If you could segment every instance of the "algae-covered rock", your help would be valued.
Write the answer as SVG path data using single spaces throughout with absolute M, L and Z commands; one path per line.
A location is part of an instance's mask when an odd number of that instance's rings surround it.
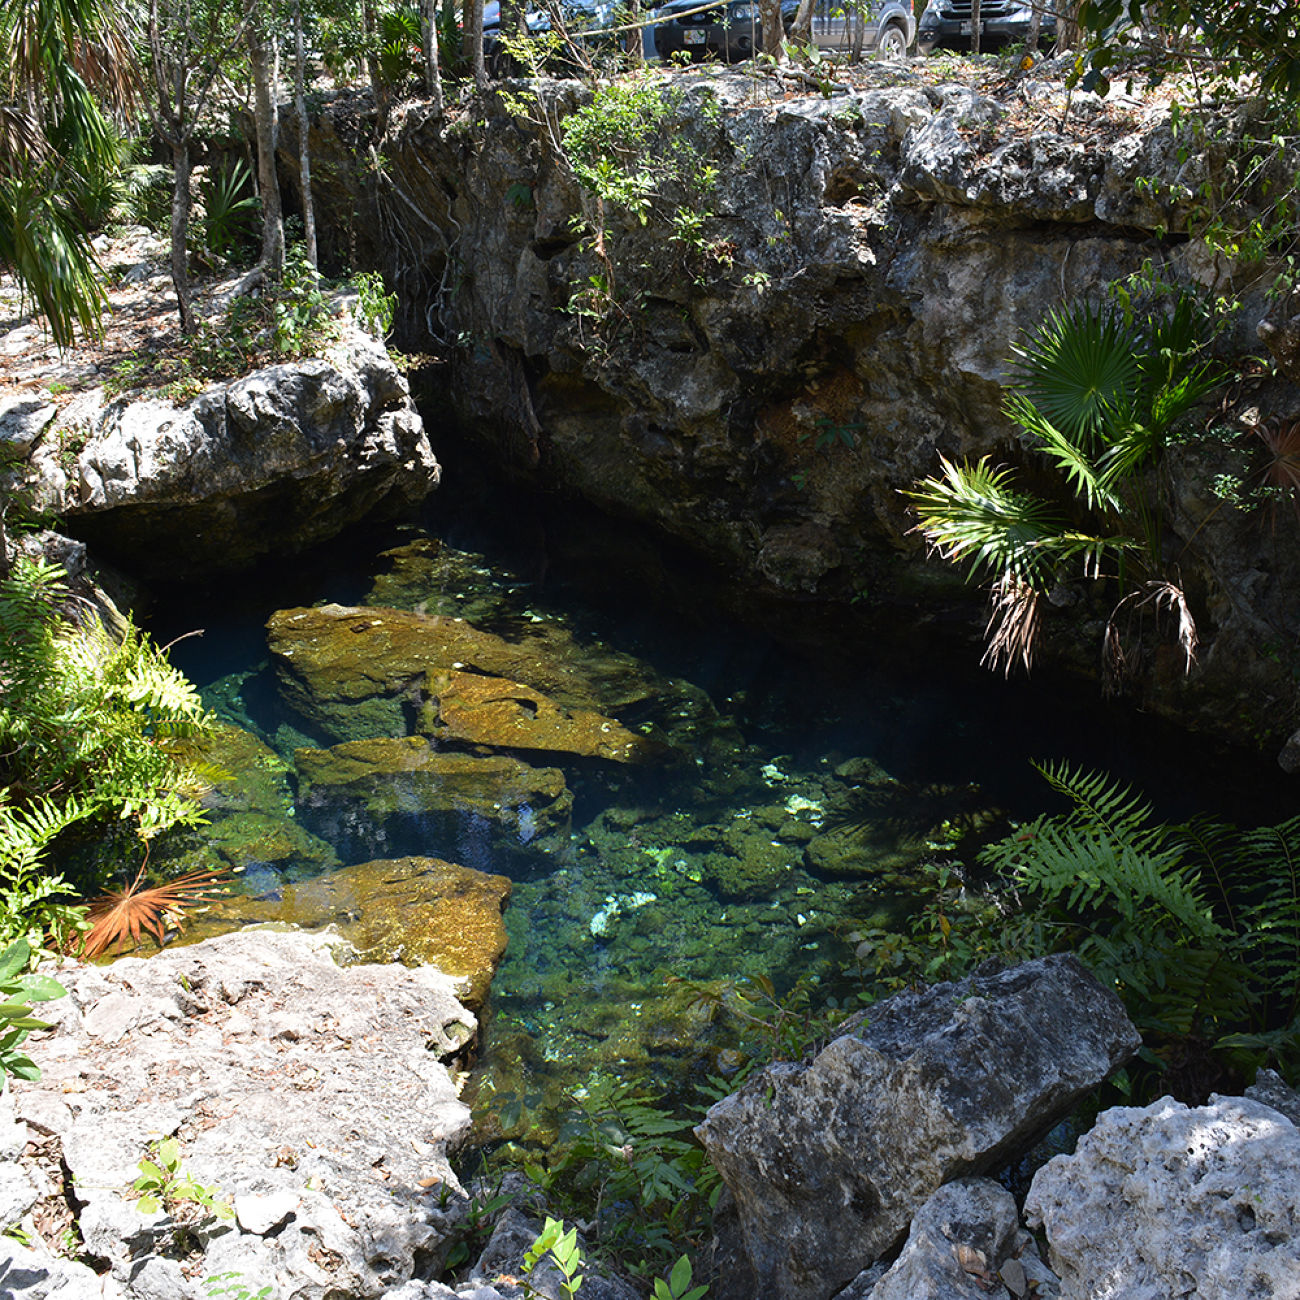
M 543 694 L 521 683 L 467 672 L 451 671 L 428 676 L 425 687 L 429 695 L 419 712 L 414 729 L 433 737 L 488 745 L 494 748 L 541 750 L 625 762 L 645 761 L 663 750 L 594 710 L 565 710 Z
M 472 821 L 497 827 L 520 845 L 569 830 L 572 798 L 563 773 L 556 768 L 536 768 L 507 755 L 482 756 L 436 750 L 427 739 L 419 736 L 351 741 L 323 750 L 303 748 L 294 752 L 300 779 L 300 806 L 308 819 L 336 816 L 349 825 L 353 835 L 367 831 L 354 825 L 359 811 L 370 824 L 370 840 L 423 834 L 432 839 L 449 834 L 450 823 Z
M 268 638 L 284 700 L 326 735 L 340 740 L 407 735 L 418 729 L 469 741 L 639 762 L 661 755 L 664 749 L 595 711 L 595 692 L 571 666 L 453 618 L 387 609 L 329 605 L 317 608 L 280 610 L 268 622 Z
M 210 822 L 199 831 L 176 832 L 163 839 L 154 852 L 155 861 L 168 864 L 166 875 L 215 866 L 225 866 L 238 873 L 268 867 L 283 875 L 316 875 L 336 868 L 341 863 L 332 845 L 312 834 L 296 819 L 288 764 L 252 733 L 221 721 L 198 743 L 199 754 L 209 768 L 213 784 L 202 800 Z
M 310 929 L 333 925 L 348 942 L 358 962 L 430 965 L 457 981 L 457 995 L 471 1010 L 481 1006 L 507 942 L 502 914 L 511 890 L 510 880 L 435 858 L 408 857 L 361 863 L 288 885 L 266 897 L 232 895 L 208 907 L 185 934 L 186 941 L 194 942 L 247 924 L 282 921 Z

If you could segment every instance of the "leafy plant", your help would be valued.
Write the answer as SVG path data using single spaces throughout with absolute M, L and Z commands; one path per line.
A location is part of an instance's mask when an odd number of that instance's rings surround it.
M 358 272 L 351 277 L 357 296 L 354 313 L 361 327 L 381 339 L 386 339 L 392 331 L 398 295 L 386 291 L 382 276 L 377 272 Z
M 229 1300 L 273 1300 L 275 1292 L 272 1284 L 267 1284 L 254 1291 L 251 1283 L 246 1281 L 243 1274 L 237 1271 L 232 1270 L 222 1273 L 209 1275 L 203 1280 L 208 1300 L 215 1300 L 219 1297 L 225 1297 Z
M 1021 905 L 1015 922 L 1006 926 L 1010 944 L 1022 952 L 1070 947 L 1123 997 L 1136 1024 L 1165 1060 L 1182 1062 L 1210 1051 L 1238 1070 L 1270 1061 L 1294 1079 L 1300 1067 L 1300 817 L 1248 832 L 1202 817 L 1183 824 L 1156 823 L 1148 802 L 1103 774 L 1082 772 L 1059 763 L 1038 768 L 1050 784 L 1073 804 L 1067 814 L 1041 817 L 983 851 L 980 861 L 1012 885 Z
M 577 1242 L 577 1228 L 566 1228 L 563 1221 L 548 1217 L 541 1232 L 525 1254 L 523 1262 L 523 1272 L 530 1277 L 538 1266 L 548 1255 L 563 1277 L 562 1292 L 565 1300 L 573 1300 L 584 1279 L 581 1270 L 585 1262 Z M 530 1287 L 530 1293 L 540 1294 Z
M 35 948 L 49 941 L 62 945 L 82 925 L 81 911 L 63 900 L 72 890 L 45 865 L 53 841 L 75 830 L 118 825 L 142 842 L 175 825 L 197 825 L 204 819 L 197 797 L 207 788 L 192 744 L 206 729 L 208 717 L 194 688 L 134 626 L 127 622 L 116 641 L 89 612 L 74 620 L 64 573 L 59 567 L 21 557 L 0 584 L 0 778 L 8 783 L 0 789 L 0 919 L 5 939 L 22 938 Z
M 655 1278 L 653 1300 L 701 1300 L 709 1292 L 707 1285 L 692 1286 L 693 1270 L 689 1257 L 682 1255 L 675 1263 L 667 1279 Z
M 40 1069 L 20 1048 L 32 1030 L 47 1028 L 48 1023 L 31 1016 L 31 1003 L 57 999 L 67 993 L 63 986 L 50 978 L 28 970 L 34 952 L 25 940 L 18 939 L 0 952 L 0 1083 L 6 1075 L 27 1080 L 40 1079 Z
M 178 1208 L 188 1203 L 208 1211 L 221 1220 L 233 1219 L 233 1210 L 228 1201 L 219 1201 L 220 1188 L 200 1184 L 184 1169 L 178 1139 L 167 1137 L 152 1147 L 152 1159 L 147 1157 L 138 1162 L 139 1175 L 131 1185 L 140 1195 L 137 1205 L 142 1213 L 152 1214 L 163 1208 L 174 1217 Z
M 230 257 L 242 249 L 251 248 L 255 237 L 255 223 L 260 204 L 252 188 L 252 178 L 247 164 L 240 160 L 224 172 L 206 174 L 201 189 L 204 213 L 202 228 L 204 248 L 220 257 Z
M 989 462 L 957 465 L 941 457 L 942 475 L 925 479 L 908 493 L 920 520 L 917 528 L 944 559 L 969 565 L 968 578 L 990 579 L 993 601 L 984 662 L 1008 672 L 1015 661 L 1031 666 L 1043 597 L 1075 567 L 1089 580 L 1113 579 L 1129 589 L 1107 625 L 1107 645 L 1115 679 L 1123 662 L 1115 614 L 1139 601 L 1174 606 L 1179 616 L 1179 638 L 1189 669 L 1196 652 L 1195 626 L 1179 585 L 1163 572 L 1161 516 L 1148 470 L 1163 451 L 1175 427 L 1222 381 L 1219 369 L 1201 355 L 1207 330 L 1192 300 L 1183 295 L 1167 313 L 1138 322 L 1114 310 L 1083 305 L 1052 312 L 1016 351 L 1014 381 L 1005 408 L 1053 473 L 1060 492 L 1054 501 L 1018 487 L 1016 471 Z

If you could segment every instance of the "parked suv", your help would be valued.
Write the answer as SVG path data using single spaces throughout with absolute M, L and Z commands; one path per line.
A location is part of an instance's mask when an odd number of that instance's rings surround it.
M 748 58 L 763 48 L 760 9 L 756 0 L 720 0 L 704 8 L 706 0 L 672 0 L 656 11 L 655 42 L 658 54 L 666 60 L 681 52 L 695 60 L 711 56 L 730 62 Z M 859 6 L 852 0 L 816 0 L 812 20 L 812 40 L 820 50 L 850 52 L 858 41 L 860 50 L 885 58 L 904 58 L 917 33 L 910 0 L 868 0 Z M 799 0 L 782 0 L 782 19 L 787 33 L 796 17 Z
M 918 51 L 926 56 L 938 48 L 970 50 L 973 24 L 971 0 L 930 0 L 920 20 L 917 36 Z M 1031 25 L 1033 5 L 1026 0 L 981 0 L 981 24 L 980 47 L 982 51 L 991 51 L 1026 40 Z M 1052 7 L 1044 0 L 1037 0 L 1041 8 L 1040 40 L 1045 46 L 1056 39 L 1056 19 Z

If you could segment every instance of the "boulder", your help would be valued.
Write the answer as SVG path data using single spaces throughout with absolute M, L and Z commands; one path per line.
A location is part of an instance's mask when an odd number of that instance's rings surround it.
M 410 857 L 366 862 L 282 886 L 267 897 L 232 895 L 207 907 L 193 923 L 186 938 L 192 941 L 248 924 L 276 922 L 309 928 L 331 926 L 350 948 L 349 962 L 431 965 L 454 981 L 458 998 L 473 1011 L 481 1007 L 507 943 L 502 914 L 511 890 L 510 880 L 437 859 Z
M 1279 1112 L 1250 1099 L 1213 1097 L 1207 1106 L 1189 1108 L 1166 1097 L 1144 1108 L 1116 1108 L 1103 1113 L 1072 1155 L 1057 1156 L 1035 1174 L 1025 1205 L 1026 1222 L 1046 1233 L 1049 1263 L 1060 1277 L 1062 1300 L 1121 1295 L 1127 1300 L 1164 1300 L 1172 1296 L 1203 1300 L 1251 1296 L 1296 1300 L 1300 1293 L 1300 1131 Z
M 264 556 L 298 552 L 317 544 L 378 509 L 401 510 L 415 505 L 437 486 L 440 471 L 406 383 L 379 342 L 347 326 L 322 358 L 268 367 L 227 383 L 215 383 L 190 402 L 179 402 L 160 395 L 131 395 L 104 403 L 101 390 L 70 405 L 45 432 L 30 455 L 39 504 L 62 515 L 71 531 L 139 576 L 170 579 L 244 568 Z M 76 441 L 62 435 L 65 425 Z
M 581 673 L 560 660 L 477 629 L 460 619 L 384 608 L 328 606 L 278 611 L 268 622 L 268 640 L 284 700 L 325 735 L 342 740 L 402 736 L 415 732 L 472 743 L 599 757 L 620 762 L 644 761 L 661 756 L 664 748 L 594 711 L 595 693 Z
M 755 1279 L 774 1300 L 815 1300 L 832 1295 L 901 1239 L 915 1210 L 946 1181 L 994 1169 L 1044 1131 L 1137 1049 L 1140 1040 L 1119 1002 L 1073 956 L 1052 956 L 1005 970 L 983 968 L 963 981 L 900 993 L 882 1002 L 808 1062 L 771 1065 L 711 1109 L 696 1132 L 735 1199 L 744 1251 Z
M 1028 1292 L 1029 1279 L 1019 1257 L 1027 1252 L 1033 1265 L 1038 1264 L 1031 1238 L 1021 1230 L 1015 1199 L 1001 1185 L 986 1179 L 958 1179 L 936 1190 L 915 1215 L 901 1256 L 869 1290 L 861 1293 L 865 1300 L 1021 1300 Z M 851 1300 L 843 1291 L 836 1300 Z
M 360 1300 L 387 1294 L 412 1276 L 436 1273 L 446 1235 L 443 1203 L 459 1189 L 447 1159 L 447 1144 L 467 1129 L 471 1118 L 444 1063 L 460 1053 L 477 1025 L 455 996 L 451 979 L 430 967 L 336 966 L 329 953 L 337 938 L 258 930 L 227 935 L 145 960 L 126 958 L 104 968 L 66 963 L 57 973 L 69 996 L 45 1005 L 53 1028 L 32 1037 L 31 1049 L 44 1071 L 39 1082 L 13 1081 L 15 1116 L 32 1145 L 53 1135 L 59 1142 L 58 1183 L 22 1220 L 30 1252 L 7 1266 L 6 1289 L 18 1270 L 48 1274 L 17 1293 L 32 1296 L 127 1296 L 137 1300 L 196 1300 L 210 1293 L 203 1278 L 238 1273 L 252 1291 L 266 1284 L 282 1300 L 317 1300 L 342 1294 Z M 181 1169 L 229 1211 L 222 1219 L 183 1194 L 146 1213 L 131 1186 L 160 1139 L 176 1138 Z M 101 1276 L 89 1289 L 53 1291 L 58 1269 L 37 1226 L 71 1203 L 77 1216 L 74 1227 Z
M 493 842 L 502 847 L 526 848 L 538 839 L 568 833 L 573 799 L 562 772 L 554 768 L 536 768 L 508 755 L 483 756 L 436 750 L 424 736 L 351 741 L 323 750 L 301 748 L 294 752 L 300 778 L 299 813 L 347 856 L 352 845 L 388 846 L 410 843 L 416 852 L 427 852 L 494 829 Z

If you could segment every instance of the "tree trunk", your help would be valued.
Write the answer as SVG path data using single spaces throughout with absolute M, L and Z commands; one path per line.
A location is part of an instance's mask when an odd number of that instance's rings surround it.
M 1042 12 L 1042 6 L 1047 0 L 1034 0 L 1031 15 L 1030 24 L 1026 38 L 1026 53 L 1032 56 L 1037 52 L 1040 35 Z
M 1077 43 L 1078 37 L 1077 6 L 1074 0 L 1056 0 L 1057 28 L 1056 53 L 1061 53 L 1073 49 Z
M 799 6 L 794 19 L 791 30 L 791 40 L 798 44 L 805 45 L 811 44 L 811 25 L 815 0 L 800 0 Z M 845 6 L 846 21 L 853 21 L 851 7 Z
M 254 89 L 254 109 L 258 154 L 258 178 L 263 220 L 262 268 L 269 277 L 278 278 L 284 269 L 284 234 L 276 158 L 278 115 L 275 92 L 276 64 L 274 45 L 268 40 L 259 15 L 248 26 L 248 44 Z
M 971 49 L 972 55 L 978 55 L 980 51 L 981 23 L 981 5 L 980 0 L 971 0 Z
M 440 70 L 440 60 L 437 23 L 438 9 L 437 0 L 423 0 L 421 7 L 421 30 L 427 92 L 437 115 L 441 118 L 446 108 Z M 502 8 L 502 30 L 505 31 L 505 4 Z
M 464 52 L 470 64 L 476 88 L 480 93 L 487 89 L 487 77 L 483 46 L 483 0 L 464 0 L 463 13 L 463 30 L 466 47 Z
M 170 234 L 172 279 L 176 294 L 182 333 L 186 335 L 193 334 L 196 326 L 191 299 L 187 263 L 187 244 L 188 224 L 191 204 L 190 185 L 190 156 L 187 134 L 172 140 L 173 181 Z
M 784 36 L 781 14 L 780 0 L 760 0 L 760 19 L 762 34 L 763 52 L 776 59 L 780 58 Z
M 629 16 L 628 21 L 636 25 L 628 34 L 627 51 L 634 66 L 639 67 L 644 63 L 644 36 L 643 29 L 639 26 L 642 14 L 640 0 L 631 0 L 628 8 Z
M 295 46 L 295 110 L 298 118 L 300 174 L 306 258 L 313 268 L 318 267 L 318 256 L 310 164 L 309 127 L 306 108 L 305 87 L 305 61 L 301 6 L 301 0 L 293 0 L 293 11 Z

